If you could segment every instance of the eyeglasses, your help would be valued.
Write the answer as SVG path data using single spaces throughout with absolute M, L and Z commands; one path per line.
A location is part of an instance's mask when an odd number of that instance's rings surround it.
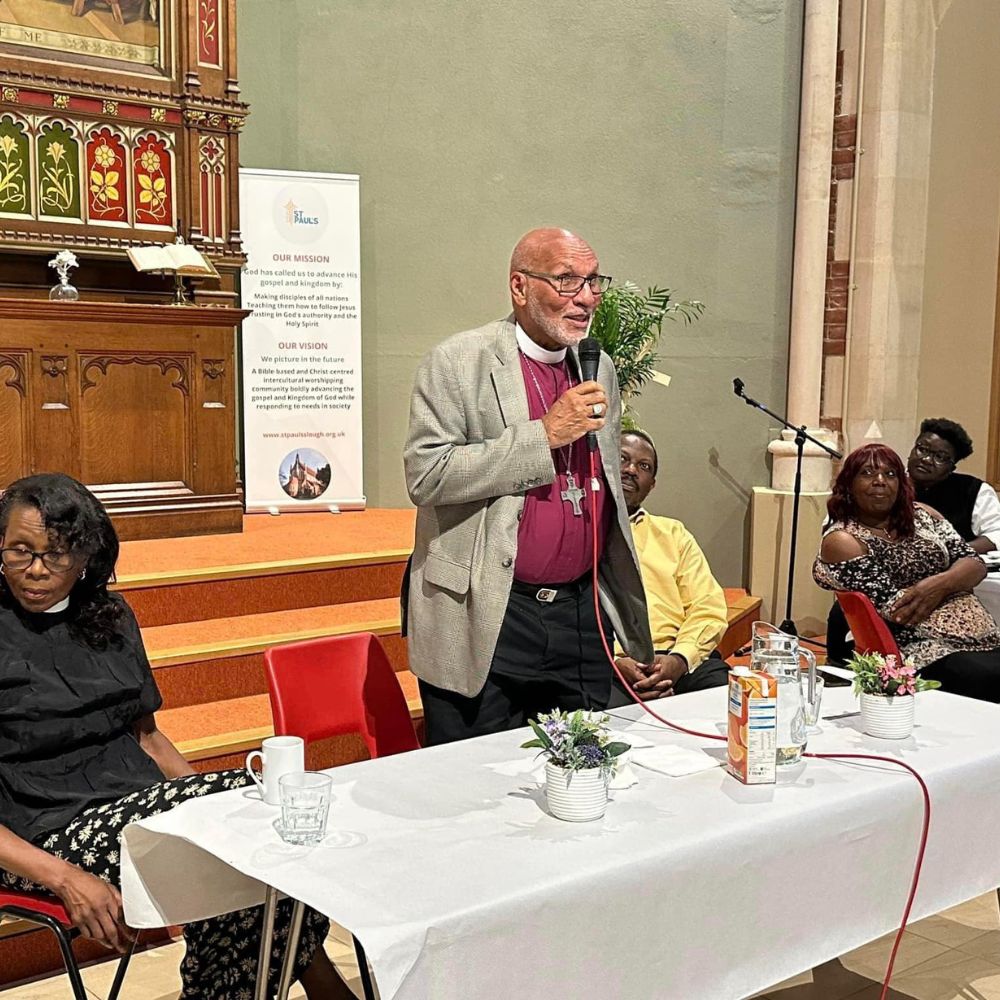
M 576 294 L 581 291 L 584 285 L 588 285 L 593 295 L 601 295 L 609 289 L 613 280 L 611 276 L 596 274 L 585 276 L 569 274 L 558 275 L 521 269 L 520 273 L 546 281 L 556 290 L 559 295 L 568 297 Z
M 23 570 L 29 568 L 36 559 L 40 559 L 45 567 L 52 573 L 64 573 L 71 569 L 76 561 L 74 555 L 70 552 L 56 550 L 43 552 L 37 552 L 20 548 L 2 548 L 0 552 L 0 559 L 5 567 L 14 570 Z
M 918 443 L 915 443 L 912 450 L 913 454 L 922 458 L 927 458 L 936 465 L 944 466 L 954 464 L 953 456 L 947 452 L 931 449 Z

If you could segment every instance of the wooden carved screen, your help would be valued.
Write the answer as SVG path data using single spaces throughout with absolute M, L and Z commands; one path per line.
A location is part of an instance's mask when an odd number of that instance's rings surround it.
M 176 308 L 166 305 L 173 284 L 163 275 L 137 273 L 125 255 L 129 247 L 183 238 L 214 260 L 222 282 L 195 289 L 201 306 L 235 306 L 238 271 L 244 260 L 239 228 L 238 139 L 247 114 L 236 79 L 236 0 L 0 0 L 0 428 L 0 489 L 19 476 L 46 470 L 63 470 L 84 482 L 105 503 L 124 539 L 242 530 L 242 500 L 236 465 L 235 333 L 244 314 L 236 308 Z M 82 291 L 79 303 L 45 302 L 55 278 L 47 263 L 55 248 L 70 248 L 80 261 L 72 282 Z
M 81 260 L 80 286 L 119 298 L 166 289 L 163 277 L 137 277 L 124 260 L 124 248 L 183 237 L 213 258 L 223 277 L 221 301 L 234 301 L 235 276 L 244 259 L 239 230 L 238 181 L 238 138 L 247 114 L 236 79 L 236 0 L 0 0 L 0 294 L 18 294 L 53 283 L 45 262 L 53 246 L 71 248 Z

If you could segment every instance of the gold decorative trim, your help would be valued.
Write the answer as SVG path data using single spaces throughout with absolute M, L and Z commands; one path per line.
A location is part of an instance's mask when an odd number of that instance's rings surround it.
M 190 124 L 202 124 L 206 122 L 207 118 L 207 112 L 196 109 L 185 109 L 184 114 L 185 121 Z
M 3 101 L 11 103 L 18 103 L 19 99 L 19 92 L 17 88 L 6 86 L 2 88 L 2 97 Z
M 246 122 L 246 118 L 241 116 L 229 116 L 227 122 L 230 129 L 237 132 L 242 130 Z
M 63 93 L 56 93 L 52 95 L 52 103 L 54 108 L 61 109 L 65 109 L 69 108 L 70 102 L 70 95 Z
M 151 121 L 161 123 L 165 122 L 167 117 L 166 109 L 162 107 L 152 107 L 150 110 L 150 117 Z
M 115 100 L 104 100 L 102 106 L 103 113 L 108 116 L 117 117 L 119 113 L 119 102 Z

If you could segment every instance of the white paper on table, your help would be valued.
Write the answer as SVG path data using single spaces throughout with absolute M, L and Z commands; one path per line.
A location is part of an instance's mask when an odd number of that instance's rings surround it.
M 684 776 L 720 766 L 720 761 L 702 751 L 667 745 L 637 751 L 632 754 L 632 761 L 639 766 L 673 777 Z
M 614 774 L 611 778 L 608 786 L 610 790 L 619 790 L 631 787 L 638 784 L 638 779 L 631 767 L 629 762 L 625 762 Z
M 653 747 L 655 744 L 650 740 L 636 732 L 616 730 L 609 730 L 610 742 L 622 742 L 627 744 L 633 749 Z

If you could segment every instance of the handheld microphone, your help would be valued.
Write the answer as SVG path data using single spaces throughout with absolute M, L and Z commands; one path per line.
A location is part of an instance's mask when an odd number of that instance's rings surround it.
M 582 381 L 592 381 L 596 380 L 601 351 L 600 341 L 592 337 L 586 337 L 580 343 L 578 349 L 581 375 Z M 595 451 L 597 447 L 597 436 L 596 431 L 588 431 L 587 436 L 588 447 L 590 451 Z
M 738 378 L 733 378 L 733 387 L 734 393 L 738 396 L 743 396 L 744 392 L 744 383 L 742 379 Z

